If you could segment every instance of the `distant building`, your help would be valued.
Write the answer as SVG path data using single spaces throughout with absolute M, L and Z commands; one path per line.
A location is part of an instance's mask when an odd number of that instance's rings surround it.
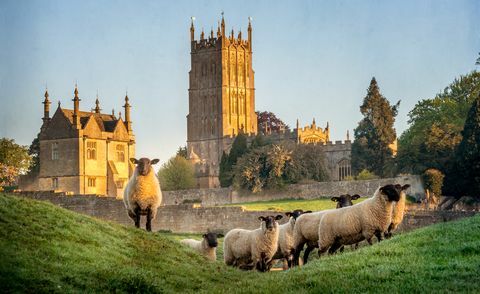
M 297 120 L 297 128 L 292 131 L 284 130 L 279 133 L 271 133 L 267 130 L 258 130 L 255 103 L 254 73 L 252 65 L 252 23 L 248 22 L 247 39 L 242 39 L 242 32 L 235 35 L 234 30 L 228 35 L 225 30 L 225 22 L 223 15 L 216 33 L 212 29 L 207 37 L 202 30 L 199 41 L 195 39 L 195 31 L 193 20 L 190 29 L 191 61 L 191 69 L 189 73 L 189 112 L 187 116 L 187 139 L 188 157 L 196 167 L 197 186 L 201 188 L 219 187 L 219 164 L 223 152 L 229 152 L 234 139 L 239 132 L 244 132 L 250 140 L 260 131 L 274 140 L 294 140 L 300 144 L 314 144 L 325 145 L 326 164 L 330 172 L 331 180 L 341 180 L 351 175 L 351 142 L 347 139 L 343 144 L 340 140 L 334 144 L 330 141 L 329 126 L 324 129 L 316 126 L 315 121 L 309 126 L 300 129 Z
M 52 190 L 82 194 L 94 194 L 115 197 L 122 197 L 125 185 L 133 171 L 133 167 L 129 160 L 135 153 L 135 138 L 130 117 L 130 107 L 128 95 L 125 99 L 125 121 L 120 115 L 100 113 L 100 107 L 98 97 L 95 108 L 89 112 L 79 110 L 80 100 L 77 87 L 75 87 L 73 102 L 73 110 L 62 108 L 59 103 L 54 115 L 50 118 L 50 102 L 48 92 L 45 91 L 43 123 L 38 137 L 40 145 L 40 165 L 38 175 L 34 178 L 21 180 L 19 189 L 28 190 Z

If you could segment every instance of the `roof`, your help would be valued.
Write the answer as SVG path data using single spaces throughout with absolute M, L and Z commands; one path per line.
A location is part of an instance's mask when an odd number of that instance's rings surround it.
M 117 123 L 119 119 L 116 118 L 115 115 L 110 114 L 106 114 L 91 112 L 79 111 L 80 121 L 82 128 L 83 129 L 87 123 L 90 117 L 92 117 L 96 120 L 102 131 L 113 132 Z M 65 109 L 61 108 L 61 109 L 66 118 L 67 117 L 71 124 L 73 124 L 73 115 L 74 111 L 70 109 Z

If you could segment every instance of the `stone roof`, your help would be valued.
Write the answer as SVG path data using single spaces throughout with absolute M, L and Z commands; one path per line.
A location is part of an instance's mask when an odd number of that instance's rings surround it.
M 80 121 L 82 128 L 83 129 L 87 123 L 92 116 L 97 122 L 102 131 L 113 132 L 119 119 L 117 119 L 114 115 L 110 114 L 106 114 L 91 112 L 79 111 Z M 73 124 L 73 115 L 74 111 L 70 109 L 65 109 L 61 109 L 67 119 Z

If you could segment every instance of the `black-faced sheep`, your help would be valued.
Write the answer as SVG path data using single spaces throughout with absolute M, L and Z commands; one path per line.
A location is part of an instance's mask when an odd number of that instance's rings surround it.
M 403 220 L 405 212 L 406 204 L 406 195 L 405 191 L 411 186 L 407 184 L 403 186 L 402 185 L 402 190 L 401 192 L 399 201 L 395 203 L 393 207 L 392 218 L 391 222 L 386 232 L 385 233 L 385 237 L 389 239 L 392 235 L 392 231 L 396 230 L 399 225 Z
M 202 236 L 202 240 L 186 239 L 181 240 L 180 242 L 192 248 L 202 255 L 208 259 L 212 261 L 216 261 L 216 249 L 218 245 L 218 241 L 217 238 L 223 237 L 223 235 L 210 232 L 208 232 Z
M 272 258 L 276 252 L 278 247 L 279 227 L 277 220 L 281 219 L 283 215 L 279 215 L 275 216 L 260 216 L 261 225 L 259 229 L 254 230 L 234 229 L 230 231 L 225 235 L 224 244 L 224 260 L 225 264 L 245 269 L 251 269 L 255 268 L 260 271 L 268 271 L 271 266 Z
M 134 158 L 130 158 L 132 163 L 136 164 L 132 177 L 129 180 L 126 187 L 125 187 L 123 200 L 129 217 L 133 219 L 137 228 L 140 228 L 140 219 L 141 215 L 146 215 L 146 230 L 151 232 L 151 221 L 155 219 L 158 207 L 161 205 L 162 195 L 160 185 L 153 169 L 152 165 L 158 163 L 158 159 L 151 160 L 147 158 L 142 158 L 138 160 Z
M 337 210 L 339 208 L 351 206 L 353 205 L 353 200 L 356 200 L 360 198 L 360 195 L 356 194 L 352 196 L 348 194 L 344 194 L 346 195 L 335 196 L 337 197 L 333 197 L 330 199 L 334 202 L 336 202 L 336 206 Z
M 374 196 L 362 202 L 352 206 L 333 210 L 326 211 L 321 218 L 318 230 L 319 239 L 318 243 L 319 251 L 319 255 L 329 250 L 329 253 L 333 253 L 343 245 L 348 245 L 357 243 L 363 240 L 367 240 L 370 245 L 372 244 L 372 237 L 375 235 L 380 242 L 383 238 L 383 234 L 387 229 L 391 222 L 393 204 L 399 200 L 402 189 L 402 185 L 387 185 L 377 189 Z
M 292 266 L 293 254 L 295 248 L 294 243 L 293 233 L 296 220 L 299 216 L 305 213 L 310 213 L 313 211 L 304 211 L 299 209 L 291 212 L 285 212 L 286 216 L 289 217 L 289 221 L 286 223 L 279 226 L 279 233 L 278 248 L 276 253 L 272 259 L 282 259 L 286 260 L 288 269 Z

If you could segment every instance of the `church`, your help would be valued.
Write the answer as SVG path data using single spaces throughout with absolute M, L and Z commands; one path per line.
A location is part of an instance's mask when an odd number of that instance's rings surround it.
M 325 129 L 316 126 L 315 119 L 311 125 L 300 128 L 298 120 L 296 130 L 272 134 L 267 130 L 259 130 L 255 108 L 255 98 L 254 71 L 252 65 L 252 27 L 250 17 L 248 24 L 247 35 L 244 39 L 241 31 L 236 34 L 233 30 L 227 34 L 223 15 L 216 33 L 212 29 L 208 35 L 202 30 L 199 41 L 195 39 L 195 27 L 192 19 L 190 31 L 191 69 L 189 73 L 189 112 L 187 116 L 187 151 L 189 160 L 195 165 L 198 188 L 208 188 L 219 187 L 219 165 L 223 151 L 229 151 L 235 137 L 239 132 L 243 132 L 251 139 L 260 132 L 269 136 L 274 140 L 293 140 L 299 144 L 322 144 L 326 157 L 326 164 L 332 180 L 341 180 L 351 175 L 351 141 L 347 138 L 346 142 L 336 141 L 334 145 L 330 140 L 328 122 Z
M 72 110 L 61 107 L 60 101 L 54 115 L 50 117 L 50 103 L 48 91 L 45 92 L 43 104 L 44 108 L 43 123 L 38 136 L 40 148 L 39 157 L 39 173 L 32 178 L 21 179 L 19 188 L 23 190 L 38 191 L 53 191 L 84 195 L 93 194 L 120 198 L 123 197 L 123 190 L 134 168 L 128 159 L 135 156 L 135 138 L 130 117 L 131 106 L 127 95 L 123 106 L 125 116 L 123 120 L 120 113 L 118 118 L 113 111 L 109 114 L 101 113 L 100 103 L 97 95 L 95 108 L 90 111 L 80 111 L 80 100 L 77 86 L 75 86 Z

